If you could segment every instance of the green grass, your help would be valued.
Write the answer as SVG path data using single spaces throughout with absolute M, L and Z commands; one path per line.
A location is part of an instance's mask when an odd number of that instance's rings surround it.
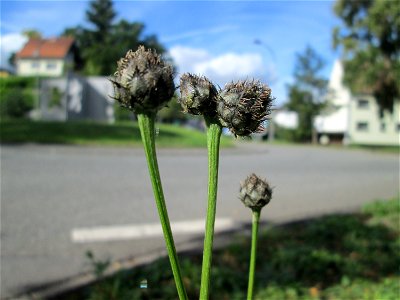
M 265 228 L 260 232 L 255 280 L 255 299 L 263 299 L 274 300 L 291 299 L 297 300 L 312 299 L 328 300 L 332 299 L 345 300 L 359 299 L 384 300 L 398 299 L 400 290 L 400 276 L 399 272 L 400 258 L 399 218 L 400 214 L 399 197 L 390 200 L 376 202 L 365 206 L 360 214 L 332 215 L 277 227 Z M 176 299 L 176 292 L 167 258 L 162 258 L 148 265 L 119 273 L 111 277 L 57 298 L 62 300 L 75 299 L 122 299 Z M 239 234 L 233 238 L 234 244 L 214 252 L 211 283 L 211 299 L 245 299 L 247 284 L 248 264 L 250 245 L 250 237 Z M 201 254 L 180 255 L 182 271 L 189 298 L 196 299 L 199 295 L 201 268 Z M 139 283 L 145 278 L 148 282 L 148 289 L 139 289 Z
M 348 146 L 352 149 L 354 149 L 358 150 L 358 149 L 381 153 L 394 153 L 399 154 L 400 152 L 400 147 L 398 146 L 388 146 L 370 145 L 360 145 L 355 144 Z
M 110 124 L 90 122 L 47 122 L 39 121 L 35 122 L 23 120 L 3 120 L 0 122 L 1 138 L 1 143 L 29 143 L 52 144 L 94 145 L 109 146 L 142 146 L 140 134 L 138 126 L 136 122 L 126 122 L 114 124 Z M 156 142 L 157 146 L 162 147 L 206 147 L 206 134 L 198 131 L 184 128 L 173 125 L 160 124 L 156 124 L 157 131 Z M 233 138 L 223 137 L 221 143 L 223 147 L 228 147 L 233 145 Z

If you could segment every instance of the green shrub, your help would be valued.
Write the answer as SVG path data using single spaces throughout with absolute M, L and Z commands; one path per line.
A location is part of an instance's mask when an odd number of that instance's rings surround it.
M 177 101 L 177 97 L 179 97 L 175 95 L 172 99 L 168 104 L 168 105 L 159 111 L 157 115 L 158 121 L 165 123 L 176 123 L 180 124 L 184 123 L 187 119 L 192 117 L 188 115 L 183 113 L 182 110 L 181 106 Z
M 116 121 L 130 121 L 135 119 L 135 117 L 132 112 L 122 107 L 117 103 L 115 103 L 114 106 L 114 116 Z
M 297 130 L 284 128 L 277 125 L 275 125 L 275 138 L 279 140 L 286 141 L 295 142 L 300 140 L 296 131 Z
M 32 77 L 8 77 L 6 78 L 1 78 L 0 83 L 0 116 L 4 118 L 4 117 L 13 118 L 21 118 L 27 115 L 27 114 L 34 106 L 34 101 L 35 95 L 34 91 L 36 82 L 37 79 Z
M 382 200 L 378 201 L 368 204 L 363 207 L 363 212 L 367 214 L 370 214 L 374 216 L 386 216 L 392 214 L 399 214 L 400 212 L 400 202 L 399 197 L 388 200 Z
M 3 89 L 20 88 L 25 89 L 30 88 L 34 88 L 36 83 L 37 79 L 36 77 L 28 77 L 10 76 L 12 77 L 8 77 L 2 78 L 0 80 L 0 87 L 1 87 L 0 91 L 3 92 Z
M 160 110 L 157 115 L 157 121 L 162 123 L 177 124 L 182 124 L 188 119 L 187 115 L 183 113 L 180 105 L 177 101 L 175 95 L 174 97 L 168 104 L 168 105 Z M 130 111 L 122 107 L 116 102 L 114 106 L 114 116 L 116 121 L 130 121 L 135 119 L 134 114 Z
M 2 117 L 17 118 L 21 118 L 26 116 L 29 111 L 33 109 L 34 105 L 34 98 L 32 93 L 28 90 L 24 90 L 16 88 L 14 88 L 7 90 L 7 92 L 2 95 L 2 99 L 0 103 L 0 116 Z

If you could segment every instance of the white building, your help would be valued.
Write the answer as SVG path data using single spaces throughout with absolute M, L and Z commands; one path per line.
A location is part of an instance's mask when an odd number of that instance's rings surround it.
M 278 109 L 280 110 L 273 111 L 273 119 L 275 124 L 283 128 L 288 129 L 296 129 L 298 126 L 298 116 L 297 112 L 284 110 L 285 109 Z
M 314 121 L 314 126 L 317 132 L 321 142 L 340 141 L 346 144 L 377 145 L 400 145 L 400 108 L 399 101 L 395 101 L 393 113 L 385 111 L 382 118 L 379 113 L 379 108 L 375 98 L 370 95 L 352 95 L 349 90 L 342 83 L 344 71 L 340 61 L 335 61 L 328 86 L 329 92 L 327 96 L 328 106 L 323 114 L 316 117 Z
M 349 110 L 350 112 L 348 134 L 349 143 L 355 144 L 376 145 L 385 145 L 400 146 L 400 107 L 399 102 L 395 102 L 393 113 L 385 111 L 381 119 L 379 115 L 379 108 L 375 98 L 369 95 L 359 96 L 351 101 Z
M 61 38 L 43 39 L 30 39 L 16 55 L 16 74 L 22 76 L 44 76 L 55 77 L 62 76 L 65 72 L 66 68 L 72 68 L 74 61 L 74 40 L 70 37 L 59 37 Z

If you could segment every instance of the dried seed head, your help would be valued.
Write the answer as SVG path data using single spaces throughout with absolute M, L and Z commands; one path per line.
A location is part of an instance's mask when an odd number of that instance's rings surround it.
M 246 206 L 252 209 L 260 209 L 269 203 L 271 199 L 272 195 L 272 190 L 267 181 L 260 178 L 254 173 L 247 177 L 245 181 L 241 183 L 239 199 L 244 203 L 245 207 Z
M 110 80 L 113 84 L 115 94 L 114 99 L 118 101 L 121 105 L 137 113 L 152 112 L 156 112 L 166 104 L 173 96 L 175 89 L 173 78 L 173 68 L 165 63 L 155 51 L 147 50 L 141 45 L 136 52 L 129 50 L 124 58 L 121 58 L 117 63 L 117 70 L 114 75 Z
M 271 96 L 271 89 L 266 85 L 254 80 L 250 81 L 244 80 L 246 81 L 237 81 L 226 85 L 220 94 L 220 97 L 217 104 L 217 111 L 221 124 L 226 127 L 236 136 L 247 136 L 253 133 L 262 131 L 264 129 L 262 124 L 270 113 L 270 110 L 273 98 Z
M 216 100 L 218 92 L 215 86 L 205 77 L 201 77 L 188 73 L 186 73 L 181 76 L 180 81 L 180 88 L 181 96 L 179 100 L 184 112 L 196 115 L 203 115 L 207 116 L 212 117 L 216 116 Z

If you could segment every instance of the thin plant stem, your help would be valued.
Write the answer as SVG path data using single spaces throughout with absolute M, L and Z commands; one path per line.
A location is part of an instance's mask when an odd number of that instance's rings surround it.
M 174 242 L 164 197 L 158 165 L 155 147 L 155 132 L 154 128 L 155 116 L 154 114 L 138 114 L 137 117 L 146 156 L 151 181 L 154 195 L 160 220 L 166 244 L 168 254 L 179 298 L 180 300 L 188 299 L 182 278 L 179 264 Z
M 258 229 L 259 225 L 260 213 L 261 209 L 253 209 L 252 212 L 252 229 L 251 250 L 250 259 L 249 274 L 248 289 L 247 296 L 247 300 L 253 300 L 254 279 L 256 260 L 257 245 L 258 235 Z
M 220 139 L 222 131 L 221 125 L 216 122 L 208 121 L 207 124 L 207 137 L 208 159 L 208 203 L 206 221 L 203 255 L 201 280 L 200 295 L 200 299 L 204 300 L 209 298 L 210 273 L 211 271 L 212 254 L 214 230 L 216 211 L 218 176 L 219 154 Z

